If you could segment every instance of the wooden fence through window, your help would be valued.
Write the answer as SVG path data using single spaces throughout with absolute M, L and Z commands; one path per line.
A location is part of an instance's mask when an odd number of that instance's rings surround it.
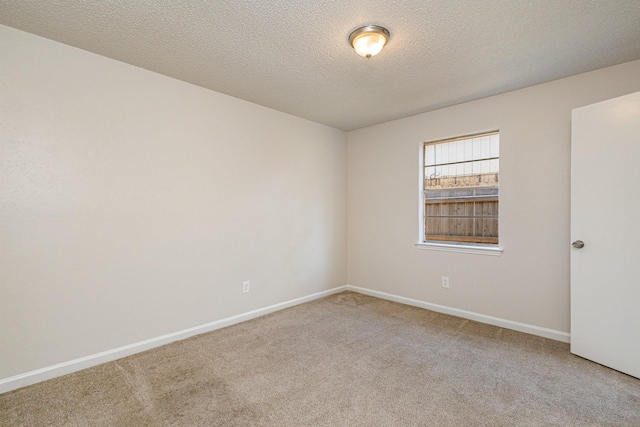
M 498 244 L 499 201 L 497 193 L 483 196 L 466 197 L 462 196 L 457 197 L 452 193 L 446 197 L 425 198 L 425 240 L 451 242 Z M 450 191 L 479 188 L 498 188 L 498 173 L 481 175 L 430 179 L 425 179 L 425 188 L 437 192 L 450 190 Z
M 498 243 L 498 200 L 472 201 L 466 202 L 432 201 L 428 200 L 425 205 L 426 219 L 426 240 L 494 244 Z

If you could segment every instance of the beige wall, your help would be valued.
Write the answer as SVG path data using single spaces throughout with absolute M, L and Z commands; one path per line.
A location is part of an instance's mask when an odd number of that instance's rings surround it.
M 395 295 L 569 333 L 570 179 L 570 109 L 640 90 L 640 60 L 553 82 L 370 127 L 348 133 L 348 284 Z M 504 251 L 501 257 L 419 250 L 413 245 L 418 241 L 419 171 L 418 165 L 421 142 L 500 129 L 500 240 Z M 442 289 L 440 276 L 450 276 L 450 289 Z
M 233 98 L 0 25 L 0 379 L 144 340 L 346 284 L 346 133 Z M 241 294 L 242 280 L 251 280 L 251 293 Z

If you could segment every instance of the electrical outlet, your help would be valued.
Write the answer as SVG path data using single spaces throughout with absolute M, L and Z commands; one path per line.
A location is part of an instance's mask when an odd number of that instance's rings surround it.
M 444 277 L 443 275 L 442 280 L 442 287 L 445 288 L 450 288 L 449 277 Z
M 243 286 L 242 291 L 243 293 L 247 293 L 250 292 L 250 282 L 248 281 L 243 281 Z

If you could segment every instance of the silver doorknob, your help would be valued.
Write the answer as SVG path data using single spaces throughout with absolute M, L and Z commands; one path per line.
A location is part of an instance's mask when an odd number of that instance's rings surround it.
M 580 249 L 584 247 L 585 246 L 584 242 L 580 240 L 576 240 L 576 241 L 572 243 L 572 246 L 577 249 Z

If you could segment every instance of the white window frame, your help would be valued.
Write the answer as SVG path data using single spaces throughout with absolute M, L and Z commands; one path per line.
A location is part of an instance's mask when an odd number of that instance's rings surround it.
M 495 256 L 500 256 L 503 251 L 500 238 L 498 245 L 484 244 L 424 241 L 425 231 L 425 207 L 424 174 L 425 142 L 421 142 L 419 146 L 419 183 L 418 187 L 419 201 L 419 205 L 418 220 L 419 224 L 418 231 L 418 242 L 415 244 L 418 249 L 448 252 L 467 253 L 471 254 Z M 482 132 L 451 138 L 447 138 L 431 141 L 434 142 L 444 142 L 448 140 L 467 138 L 472 138 L 476 136 L 500 132 L 497 130 Z

